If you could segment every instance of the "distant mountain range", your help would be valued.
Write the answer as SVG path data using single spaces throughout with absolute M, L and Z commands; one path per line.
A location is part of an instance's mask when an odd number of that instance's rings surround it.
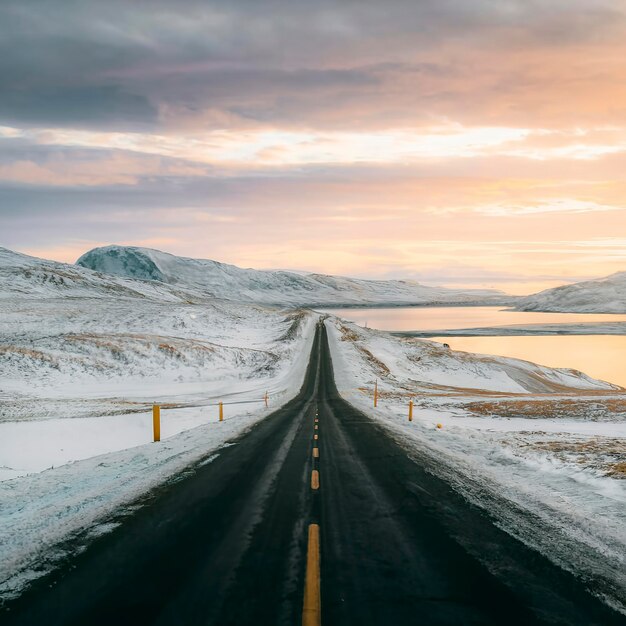
M 582 282 L 550 289 L 525 297 L 514 297 L 495 290 L 464 290 L 425 286 L 411 280 L 365 280 L 317 274 L 306 274 L 289 271 L 267 271 L 241 268 L 211 260 L 191 259 L 141 247 L 108 246 L 94 249 L 81 256 L 75 265 L 40 259 L 0 248 L 0 297 L 19 295 L 29 297 L 138 297 L 177 302 L 198 302 L 216 298 L 243 302 L 282 306 L 352 306 L 453 305 L 474 304 L 514 306 L 516 310 L 594 313 L 626 313 L 626 272 L 619 272 L 603 279 Z
M 501 292 L 493 290 L 460 290 L 425 286 L 413 281 L 395 280 L 364 280 L 318 274 L 304 274 L 287 271 L 266 271 L 242 268 L 209 260 L 203 260 L 180 257 L 155 250 L 137 247 L 109 246 L 88 251 L 76 262 L 79 266 L 103 273 L 146 281 L 154 281 L 218 298 L 265 304 L 289 306 L 323 306 L 449 304 L 483 303 L 488 304 L 509 304 L 513 299 Z

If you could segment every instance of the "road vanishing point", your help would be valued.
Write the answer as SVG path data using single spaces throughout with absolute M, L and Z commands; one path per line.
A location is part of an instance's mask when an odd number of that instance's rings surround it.
M 415 454 L 410 455 L 383 427 L 340 398 L 336 387 L 325 326 L 319 322 L 303 387 L 295 398 L 220 451 L 212 462 L 199 463 L 180 479 L 163 486 L 111 532 L 95 539 L 83 553 L 69 557 L 57 570 L 35 581 L 25 593 L 0 609 L 0 624 L 29 626 L 172 625 L 294 626 L 515 625 L 549 624 L 610 626 L 626 620 L 590 593 L 584 583 L 499 528 L 487 512 L 469 503 Z

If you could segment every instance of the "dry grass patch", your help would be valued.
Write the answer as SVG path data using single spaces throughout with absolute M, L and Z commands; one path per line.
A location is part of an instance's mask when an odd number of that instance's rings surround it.
M 615 478 L 626 479 L 626 461 L 622 461 L 614 464 L 608 469 L 607 475 Z
M 607 476 L 620 479 L 626 478 L 626 441 L 619 438 L 596 436 L 587 437 L 566 435 L 558 439 L 553 437 L 547 438 L 547 433 L 526 433 L 525 437 L 536 438 L 525 443 L 520 447 L 547 454 L 563 462 L 598 471 Z
M 37 350 L 15 346 L 0 346 L 0 354 L 3 354 L 9 357 L 12 356 L 16 356 L 30 359 L 42 362 L 55 367 L 58 367 L 58 360 L 54 357 L 46 353 Z
M 626 419 L 626 398 L 593 398 L 576 397 L 578 398 L 536 399 L 525 399 L 473 402 L 467 404 L 466 408 L 473 414 L 486 417 L 511 417 L 531 419 L 560 418 L 578 419 L 586 421 L 621 421 Z
M 342 325 L 339 329 L 341 333 L 341 341 L 346 341 L 357 342 L 359 339 L 359 335 L 354 331 Z
M 389 368 L 381 361 L 376 357 L 367 349 L 361 346 L 358 346 L 359 351 L 364 354 L 366 358 L 374 367 L 378 371 L 380 375 L 385 376 L 390 374 Z

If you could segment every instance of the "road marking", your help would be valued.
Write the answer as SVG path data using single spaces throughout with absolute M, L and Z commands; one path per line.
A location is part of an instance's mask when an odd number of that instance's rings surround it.
M 318 426 L 317 423 L 314 427 L 315 430 L 318 430 Z
M 314 491 L 315 490 L 319 489 L 319 474 L 318 470 L 314 470 L 312 471 L 311 480 L 311 487 Z
M 319 458 L 319 448 L 313 448 L 313 457 L 315 458 Z
M 314 421 L 316 422 L 314 423 L 318 423 L 319 421 L 319 420 L 317 417 Z
M 314 436 L 314 440 L 318 440 L 318 436 L 316 433 Z
M 305 581 L 305 587 L 302 618 L 302 626 L 321 626 L 321 605 L 320 582 L 320 556 L 319 525 L 315 524 L 310 524 L 308 532 L 308 540 L 307 561 Z

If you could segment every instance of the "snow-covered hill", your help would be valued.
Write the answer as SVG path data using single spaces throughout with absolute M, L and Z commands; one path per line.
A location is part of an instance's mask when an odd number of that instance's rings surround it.
M 144 298 L 175 302 L 185 302 L 201 296 L 185 290 L 152 281 L 139 281 L 119 276 L 105 275 L 83 267 L 36 258 L 22 254 L 0 247 L 0 298 L 14 299 L 19 298 L 54 298 L 59 297 L 68 298 Z
M 156 398 L 206 400 L 210 397 L 249 393 L 258 398 L 267 390 L 284 393 L 294 360 L 312 335 L 313 314 L 217 299 L 161 283 L 101 274 L 90 269 L 30 257 L 0 248 L 0 430 L 9 422 L 72 418 L 104 418 L 145 407 Z M 0 443 L 0 479 L 20 471 L 20 467 L 3 467 Z M 116 438 L 119 446 L 128 447 L 124 437 Z
M 619 272 L 602 279 L 587 281 L 545 290 L 536 294 L 523 298 L 517 302 L 515 306 L 516 310 L 533 311 L 590 313 L 626 313 L 626 272 Z
M 441 343 L 409 337 L 399 337 L 384 331 L 363 328 L 353 323 L 337 319 L 326 323 L 339 340 L 355 347 L 361 361 L 364 356 L 369 368 L 373 368 L 380 380 L 379 390 L 384 393 L 388 382 L 395 390 L 404 388 L 405 393 L 456 393 L 472 390 L 500 393 L 532 393 L 547 394 L 578 390 L 621 390 L 618 386 L 607 382 L 596 380 L 577 370 L 546 367 L 518 359 L 451 350 Z M 365 381 L 370 375 L 364 370 L 360 376 Z M 353 362 L 348 368 L 353 371 L 358 367 Z
M 152 249 L 135 247 L 107 246 L 89 251 L 77 260 L 77 265 L 104 273 L 136 279 L 155 281 L 225 299 L 268 304 L 303 306 L 379 305 L 384 304 L 395 305 L 445 303 L 507 303 L 513 300 L 497 290 L 457 290 L 425 286 L 413 281 L 395 280 L 364 280 L 317 274 L 302 274 L 286 271 L 265 271 L 242 268 L 214 261 L 179 257 Z

